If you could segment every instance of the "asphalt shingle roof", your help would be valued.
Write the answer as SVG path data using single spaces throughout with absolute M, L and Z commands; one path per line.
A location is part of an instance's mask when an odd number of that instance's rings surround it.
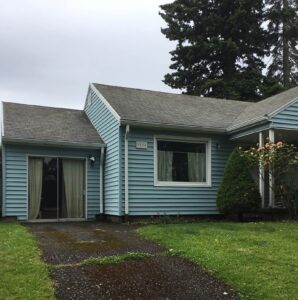
M 241 124 L 250 122 L 261 117 L 266 117 L 278 109 L 298 98 L 298 87 L 293 88 L 284 92 L 256 103 L 222 99 L 212 98 L 160 92 L 98 84 L 94 83 L 94 87 L 99 91 L 112 107 L 119 115 L 122 120 L 151 124 L 170 125 L 197 128 L 219 130 L 229 130 L 229 128 L 234 128 L 241 127 Z
M 85 111 L 71 109 L 59 108 L 31 105 L 3 102 L 4 139 L 24 140 L 46 142 L 59 142 L 83 144 L 103 144 L 103 142 L 96 130 L 92 125 L 84 112 Z
M 248 122 L 259 118 L 268 116 L 280 108 L 297 99 L 298 101 L 298 87 L 294 87 L 286 91 L 273 96 L 258 102 L 245 108 L 241 114 L 234 120 L 233 125 L 234 126 L 240 125 L 242 123 Z
M 244 109 L 252 105 L 251 103 L 238 101 L 202 97 L 152 91 L 137 89 L 112 86 L 97 84 L 93 84 L 119 115 L 122 120 L 135 121 L 143 123 L 180 126 L 187 127 L 205 128 L 217 130 L 225 130 L 238 116 Z

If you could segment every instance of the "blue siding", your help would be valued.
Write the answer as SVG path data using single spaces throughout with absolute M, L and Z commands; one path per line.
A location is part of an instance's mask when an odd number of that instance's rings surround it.
M 119 152 L 120 146 L 119 131 L 119 123 L 104 103 L 91 88 L 90 91 L 92 101 L 90 105 L 86 105 L 85 110 L 86 113 L 91 122 L 102 138 L 107 146 L 104 173 L 104 184 L 105 194 L 104 198 L 105 204 L 105 213 L 112 215 L 119 215 L 120 181 L 120 174 L 119 170 L 120 162 L 120 157 Z
M 222 179 L 225 165 L 228 157 L 234 146 L 233 142 L 228 141 L 227 137 L 215 136 L 194 135 L 182 133 L 148 131 L 131 128 L 129 140 L 129 215 L 135 215 L 182 214 L 217 214 L 216 202 L 217 192 Z M 154 186 L 154 135 L 165 135 L 210 138 L 212 143 L 211 174 L 212 187 L 168 187 Z M 135 144 L 137 140 L 147 142 L 148 148 L 145 150 L 136 149 Z M 124 212 L 124 163 L 122 165 L 122 208 Z M 122 149 L 122 160 L 124 161 L 124 149 Z M 220 149 L 217 151 L 217 144 L 220 144 Z M 122 140 L 124 141 L 124 133 L 122 133 Z M 121 147 L 124 148 L 124 142 Z
M 99 184 L 100 180 L 99 176 L 99 158 L 100 154 L 99 150 L 83 150 L 36 146 L 24 146 L 4 144 L 5 152 L 3 172 L 5 176 L 4 187 L 4 201 L 5 203 L 3 212 L 5 216 L 17 216 L 19 220 L 23 221 L 27 220 L 27 169 L 27 155 L 59 156 L 80 157 L 87 159 L 90 154 L 96 156 L 96 162 L 93 168 L 88 162 L 87 167 L 87 213 L 88 219 L 93 219 L 100 211 L 100 195 Z
M 273 125 L 272 127 L 276 128 L 293 129 L 298 129 L 298 102 L 296 102 L 291 105 L 283 110 L 272 117 L 272 121 Z

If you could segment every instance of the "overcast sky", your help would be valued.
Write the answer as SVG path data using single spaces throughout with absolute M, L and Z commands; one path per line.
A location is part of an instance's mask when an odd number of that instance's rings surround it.
M 82 109 L 89 82 L 95 82 L 107 84 L 165 91 L 173 91 L 162 82 L 163 75 L 168 72 L 170 63 L 169 51 L 174 48 L 174 44 L 169 42 L 160 32 L 160 28 L 165 25 L 158 13 L 160 5 L 172 0 L 34 0 L 0 0 L 0 100 L 54 106 L 78 108 Z

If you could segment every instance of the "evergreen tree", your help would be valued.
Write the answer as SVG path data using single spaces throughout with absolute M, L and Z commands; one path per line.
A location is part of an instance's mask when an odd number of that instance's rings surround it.
M 171 41 L 177 41 L 176 49 L 171 52 L 173 62 L 170 66 L 173 72 L 165 75 L 164 82 L 174 88 L 181 89 L 184 93 L 214 97 L 254 101 L 260 99 L 264 79 L 262 72 L 264 65 L 263 58 L 266 53 L 267 45 L 266 31 L 262 26 L 264 10 L 263 0 L 175 0 L 173 3 L 162 5 L 160 14 L 168 26 L 162 29 L 162 33 Z
M 267 0 L 267 17 L 269 21 L 268 27 L 271 40 L 272 49 L 271 50 L 272 54 L 271 59 L 272 61 L 268 69 L 268 76 L 277 80 L 286 89 L 298 85 L 298 0 Z

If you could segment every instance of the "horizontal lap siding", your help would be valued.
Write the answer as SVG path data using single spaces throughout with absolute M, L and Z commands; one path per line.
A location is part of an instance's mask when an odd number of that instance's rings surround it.
M 222 179 L 224 169 L 227 159 L 233 148 L 233 144 L 223 137 L 217 136 L 208 136 L 185 134 L 148 131 L 136 129 L 132 128 L 129 137 L 129 215 L 136 215 L 181 214 L 179 215 L 204 214 L 217 214 L 216 202 L 217 192 Z M 199 138 L 211 138 L 212 144 L 212 152 L 211 175 L 212 187 L 162 187 L 154 186 L 154 142 L 153 135 L 181 136 Z M 136 141 L 146 141 L 148 146 L 147 150 L 136 149 L 135 145 Z M 122 182 L 122 203 L 124 203 L 124 179 Z M 122 178 L 124 178 L 124 164 L 122 164 Z M 217 150 L 217 144 L 221 146 Z M 121 138 L 124 139 L 124 134 Z M 124 153 L 124 148 L 121 152 Z
M 59 148 L 52 147 L 11 145 L 5 143 L 4 148 L 5 148 L 4 169 L 5 177 L 4 192 L 5 206 L 4 213 L 7 216 L 17 216 L 19 220 L 23 221 L 27 220 L 27 191 L 28 189 L 27 184 L 28 176 L 27 155 L 33 155 L 62 157 L 78 157 L 88 159 L 90 154 L 96 156 L 96 162 L 93 168 L 87 162 L 87 213 L 88 219 L 94 219 L 96 214 L 98 214 L 100 209 L 100 200 L 99 181 L 100 183 L 99 164 L 100 152 L 93 150 L 82 150 Z
M 298 129 L 298 102 L 295 102 L 290 106 L 280 112 L 274 116 L 272 118 L 273 127 L 277 128 L 294 129 Z
M 104 174 L 104 199 L 105 213 L 112 215 L 119 215 L 119 123 L 106 106 L 94 91 L 90 90 L 92 100 L 90 106 L 86 105 L 85 110 L 86 113 L 91 122 L 96 129 L 107 146 L 106 151 Z

